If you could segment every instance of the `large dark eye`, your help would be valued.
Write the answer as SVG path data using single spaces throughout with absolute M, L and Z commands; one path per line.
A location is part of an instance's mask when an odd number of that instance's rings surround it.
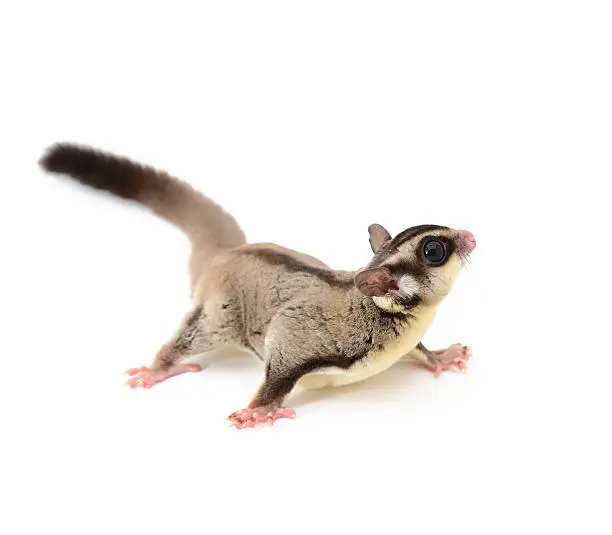
M 423 249 L 423 253 L 425 258 L 429 263 L 434 264 L 439 264 L 443 262 L 446 258 L 446 249 L 443 243 L 436 240 L 432 240 L 425 243 Z

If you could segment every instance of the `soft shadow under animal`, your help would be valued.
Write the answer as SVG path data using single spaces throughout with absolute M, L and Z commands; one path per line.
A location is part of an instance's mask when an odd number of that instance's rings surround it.
M 232 216 L 187 184 L 164 173 L 110 154 L 71 144 L 59 144 L 51 147 L 39 161 L 44 170 L 68 175 L 86 185 L 147 206 L 159 216 L 183 229 L 192 243 L 190 267 L 193 306 L 168 342 L 160 349 L 151 366 L 128 369 L 130 387 L 149 388 L 175 375 L 202 370 L 200 364 L 185 361 L 191 357 L 230 345 L 250 351 L 265 366 L 264 378 L 248 407 L 231 414 L 228 419 L 236 428 L 246 428 L 296 414 L 281 403 L 298 383 L 308 389 L 351 384 L 379 373 L 405 358 L 422 363 L 437 375 L 450 368 L 465 370 L 471 349 L 458 343 L 438 352 L 427 349 L 420 341 L 433 320 L 438 306 L 451 289 L 463 264 L 477 244 L 471 232 L 435 225 L 414 226 L 393 237 L 379 224 L 368 227 L 373 258 L 365 268 L 354 271 L 337 271 L 311 256 L 272 244 L 247 244 L 244 233 Z

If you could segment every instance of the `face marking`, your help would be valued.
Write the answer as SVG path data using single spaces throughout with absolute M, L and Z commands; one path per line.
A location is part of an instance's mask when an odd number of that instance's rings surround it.
M 420 286 L 416 279 L 412 275 L 408 274 L 405 274 L 400 277 L 398 286 L 400 291 L 408 297 L 416 296 Z
M 421 225 L 404 231 L 383 245 L 367 267 L 371 270 L 376 269 L 385 271 L 399 284 L 396 292 L 391 289 L 383 295 L 374 296 L 375 303 L 385 310 L 409 312 L 411 304 L 415 302 L 428 305 L 439 303 L 450 291 L 465 260 L 475 246 L 475 240 L 472 234 L 466 231 L 458 231 L 447 227 L 431 225 Z
M 398 253 L 388 260 L 388 264 L 385 264 L 392 275 L 399 280 L 403 275 L 408 273 L 414 278 L 422 282 L 428 279 L 426 267 L 414 259 L 410 259 L 409 255 Z
M 404 231 L 399 234 L 389 242 L 389 248 L 397 248 L 403 243 L 407 241 L 411 240 L 417 236 L 426 233 L 432 233 L 432 231 L 443 230 L 449 230 L 448 227 L 441 226 L 435 225 L 421 225 L 419 226 L 412 227 Z

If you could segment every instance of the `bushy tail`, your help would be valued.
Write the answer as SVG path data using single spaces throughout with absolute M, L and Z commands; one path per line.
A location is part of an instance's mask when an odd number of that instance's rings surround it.
M 235 247 L 245 243 L 245 235 L 234 218 L 224 211 L 221 207 L 187 184 L 162 172 L 117 156 L 87 147 L 62 143 L 50 147 L 40 160 L 40 165 L 47 171 L 65 174 L 90 187 L 106 191 L 122 198 L 134 201 L 150 208 L 159 216 L 181 228 L 190 238 L 195 254 L 208 254 L 220 249 Z

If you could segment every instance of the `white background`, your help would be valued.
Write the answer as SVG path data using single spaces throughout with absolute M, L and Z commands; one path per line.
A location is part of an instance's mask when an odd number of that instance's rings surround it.
M 608 2 L 523 1 L 505 2 L 56 2 L 5 2 L 0 9 L 0 162 L 2 366 L 0 373 L 2 431 L 0 531 L 9 533 L 300 533 L 308 531 L 374 533 L 610 533 L 610 303 L 610 195 L 612 123 L 612 19 Z M 471 263 L 442 307 L 425 343 L 435 349 L 458 341 L 473 346 L 474 358 L 466 375 L 447 373 L 437 380 L 425 370 L 401 364 L 362 384 L 327 392 L 294 392 L 287 402 L 299 415 L 269 428 L 239 432 L 226 426 L 225 416 L 247 404 L 263 373 L 254 358 L 232 355 L 200 373 L 181 376 L 148 391 L 133 391 L 123 385 L 125 368 L 149 363 L 188 307 L 187 242 L 180 232 L 145 212 L 41 172 L 35 164 L 44 148 L 57 140 L 90 144 L 166 169 L 197 186 L 236 215 L 252 241 L 272 241 L 308 252 L 339 268 L 356 269 L 370 260 L 366 226 L 378 221 L 395 233 L 415 224 L 434 223 L 472 230 L 479 242 Z

